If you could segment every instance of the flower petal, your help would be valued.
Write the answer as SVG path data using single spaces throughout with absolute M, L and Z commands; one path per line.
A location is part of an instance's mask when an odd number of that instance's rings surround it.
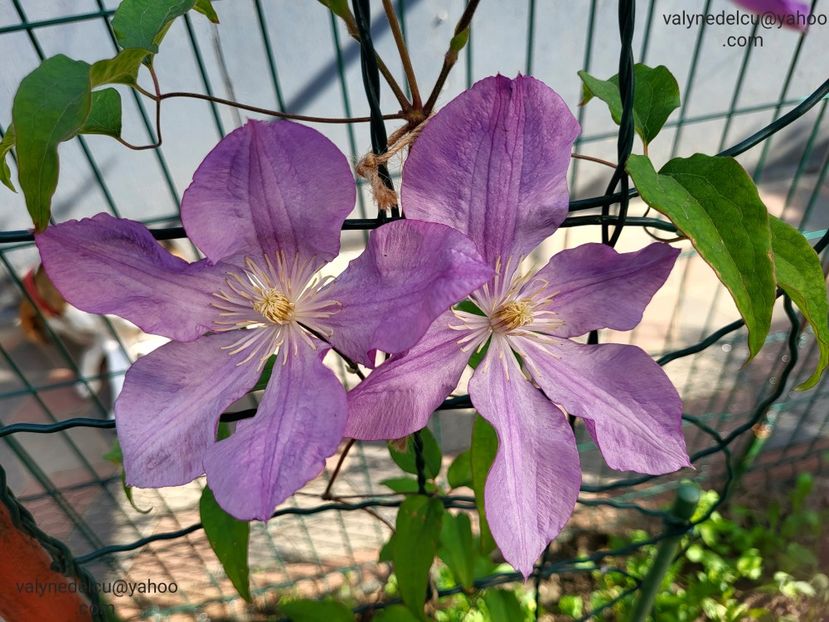
M 324 292 L 324 296 L 341 304 L 340 311 L 325 321 L 334 331 L 330 341 L 336 348 L 354 360 L 366 366 L 374 366 L 374 349 L 389 353 L 399 353 L 415 345 L 433 321 L 453 304 L 467 295 L 490 278 L 493 272 L 481 259 L 473 244 L 467 237 L 444 225 L 406 220 L 387 224 L 372 232 L 366 249 Z
M 478 412 L 494 426 L 498 434 L 499 446 L 494 463 L 488 475 L 484 495 L 487 519 L 494 538 L 505 558 L 526 577 L 532 572 L 533 564 L 549 543 L 561 530 L 571 514 L 577 500 L 581 477 L 579 458 L 574 436 L 564 414 L 526 380 L 513 354 L 503 340 L 496 337 L 492 341 L 486 357 L 476 370 L 469 384 L 470 396 Z
M 394 356 L 377 367 L 367 378 L 348 393 L 349 410 L 345 436 L 365 440 L 395 439 L 403 437 L 425 427 L 432 413 L 457 386 L 470 355 L 469 351 L 463 352 L 458 342 L 465 334 L 449 327 L 458 322 L 450 310 L 437 318 L 418 343 L 405 354 Z
M 237 366 L 234 358 L 221 348 L 229 345 L 239 338 L 238 332 L 204 336 L 192 342 L 170 342 L 138 359 L 127 372 L 123 388 L 114 406 L 119 443 L 123 452 L 126 483 L 141 487 L 159 487 L 185 484 L 204 472 L 203 463 L 204 453 L 214 441 L 219 415 L 254 386 L 260 374 L 255 365 Z
M 402 187 L 402 205 L 408 217 L 447 224 L 469 235 L 492 266 L 498 257 L 524 256 L 559 226 L 568 212 L 568 194 L 566 178 L 572 144 L 580 130 L 578 123 L 558 94 L 537 79 L 521 76 L 513 80 L 499 75 L 482 80 L 453 100 L 427 122 L 405 162 Z
M 46 273 L 66 300 L 80 309 L 92 313 L 117 315 L 129 320 L 146 332 L 182 341 L 193 340 L 211 329 L 217 310 L 210 304 L 215 301 L 211 294 L 223 284 L 225 268 L 203 260 L 190 264 L 165 250 L 142 224 L 101 213 L 91 218 L 72 220 L 50 227 L 36 235 L 36 241 Z
M 665 474 L 690 465 L 681 424 L 682 403 L 676 390 L 662 369 L 642 350 L 635 346 L 617 344 L 583 345 L 562 339 L 554 346 L 544 346 L 525 337 L 511 338 L 511 343 L 524 357 L 531 375 L 551 401 L 562 406 L 567 412 L 593 423 L 588 428 L 610 468 L 649 474 Z
M 554 333 L 563 337 L 579 336 L 598 328 L 610 328 L 618 330 L 630 330 L 640 322 L 645 308 L 653 296 L 665 282 L 679 254 L 679 250 L 663 243 L 653 243 L 637 252 L 619 253 L 607 245 L 590 243 L 556 253 L 523 289 L 525 293 L 537 290 L 536 296 L 552 296 L 552 301 L 541 308 L 554 311 L 565 324 Z M 539 282 L 547 283 L 539 290 Z
M 335 452 L 343 434 L 347 409 L 345 391 L 333 372 L 322 364 L 323 351 L 313 350 L 299 340 L 299 346 L 283 362 L 281 355 L 274 365 L 272 375 L 257 413 L 253 418 L 239 422 L 234 433 L 211 447 L 206 454 L 205 467 L 208 482 L 219 504 L 230 514 L 242 520 L 268 520 L 276 506 L 321 472 L 326 458 Z
M 288 121 L 263 122 L 249 121 L 245 125 L 229 134 L 207 156 L 194 174 L 193 181 L 183 196 L 181 209 L 182 219 L 189 236 L 209 259 L 217 260 L 241 253 L 257 254 L 258 249 L 272 257 L 278 248 L 290 256 L 298 252 L 304 258 L 315 258 L 320 265 L 334 258 L 339 250 L 341 225 L 355 203 L 356 188 L 347 160 L 334 144 L 316 130 Z

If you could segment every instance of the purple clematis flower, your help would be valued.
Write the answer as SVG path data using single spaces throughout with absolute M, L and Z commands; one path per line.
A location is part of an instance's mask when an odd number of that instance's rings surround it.
M 565 413 L 580 416 L 610 467 L 660 475 L 689 465 L 681 428 L 681 400 L 662 369 L 639 347 L 615 344 L 585 345 L 569 339 L 599 328 L 630 330 L 640 321 L 645 306 L 667 277 L 679 252 L 666 244 L 654 243 L 637 252 L 621 254 L 602 244 L 588 244 L 558 253 L 540 270 L 521 275 L 519 262 L 558 227 L 568 212 L 566 176 L 572 144 L 580 128 L 557 93 L 529 76 L 512 80 L 499 76 L 483 80 L 448 104 L 427 123 L 404 166 L 402 204 L 409 217 L 448 224 L 468 235 L 495 271 L 494 277 L 470 296 L 482 314 L 454 310 L 441 315 L 418 344 L 405 354 L 392 357 L 349 393 L 349 417 L 345 435 L 362 439 L 398 438 L 424 427 L 434 410 L 456 386 L 473 350 L 490 344 L 468 387 L 474 406 L 498 431 L 499 448 L 485 487 L 485 505 L 491 530 L 505 558 L 527 576 L 540 553 L 562 528 L 575 506 L 581 478 L 576 442 Z
M 240 519 L 267 519 L 276 505 L 318 474 L 343 437 L 347 405 L 345 388 L 321 360 L 331 346 L 353 360 L 372 367 L 375 349 L 400 353 L 415 344 L 435 318 L 492 276 L 471 241 L 447 225 L 408 220 L 389 223 L 372 232 L 366 249 L 337 279 L 321 279 L 314 274 L 339 253 L 341 225 L 355 203 L 355 185 L 347 160 L 330 141 L 312 129 L 291 122 L 250 122 L 223 139 L 202 162 L 182 200 L 182 220 L 190 238 L 208 258 L 191 264 L 166 252 L 139 223 L 102 214 L 49 227 L 35 238 L 49 277 L 68 301 L 87 312 L 119 314 L 145 330 L 174 340 L 137 361 L 128 371 L 114 410 L 128 484 L 143 487 L 183 485 L 204 473 L 221 507 Z M 276 352 L 276 362 L 256 416 L 238 423 L 231 437 L 215 441 L 220 413 L 254 386 L 267 359 Z

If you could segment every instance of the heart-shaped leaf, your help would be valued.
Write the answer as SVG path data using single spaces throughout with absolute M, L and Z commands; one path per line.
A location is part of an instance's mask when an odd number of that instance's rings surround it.
M 665 66 L 649 67 L 643 64 L 635 64 L 634 69 L 634 95 L 633 110 L 635 130 L 645 144 L 650 143 L 658 134 L 672 111 L 680 106 L 680 96 L 677 81 Z M 607 104 L 614 122 L 619 124 L 622 116 L 622 104 L 620 95 L 618 74 L 606 80 L 601 80 L 592 76 L 585 71 L 577 72 L 583 82 L 583 87 L 581 105 L 585 105 L 594 95 Z
M 776 270 L 777 283 L 795 303 L 811 326 L 819 348 L 819 360 L 813 375 L 796 388 L 799 390 L 809 389 L 817 383 L 829 363 L 829 305 L 827 301 L 827 291 L 825 279 L 819 257 L 802 234 L 795 228 L 775 217 L 770 217 L 772 245 Z
M 643 199 L 649 206 L 666 215 L 691 242 L 700 255 L 712 268 L 731 294 L 748 328 L 748 342 L 751 359 L 761 348 L 769 331 L 775 295 L 775 281 L 768 213 L 749 175 L 733 158 L 698 154 L 688 158 L 677 158 L 670 161 L 657 174 L 647 156 L 631 155 L 626 167 Z
M 82 61 L 75 61 L 63 55 L 57 55 L 46 60 L 22 80 L 15 95 L 12 110 L 12 117 L 14 125 L 19 182 L 25 196 L 27 208 L 37 231 L 43 230 L 48 224 L 52 198 L 57 186 L 59 167 L 58 144 L 76 136 L 89 114 L 92 100 L 90 88 L 89 65 Z
M 194 6 L 194 0 L 123 0 L 116 10 L 112 20 L 112 28 L 119 45 L 124 49 L 133 48 L 138 48 L 153 54 L 158 53 L 160 42 L 173 20 L 191 10 Z

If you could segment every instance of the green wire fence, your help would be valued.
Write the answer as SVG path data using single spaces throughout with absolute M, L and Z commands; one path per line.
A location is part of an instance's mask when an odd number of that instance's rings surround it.
M 52 348 L 31 354 L 13 326 L 14 301 L 30 297 L 21 279 L 27 262 L 34 260 L 31 234 L 21 228 L 0 231 L 0 255 L 5 279 L 0 371 L 0 495 L 20 526 L 43 543 L 63 572 L 86 581 L 146 576 L 182 585 L 173 599 L 149 600 L 133 596 L 118 604 L 132 616 L 194 614 L 212 606 L 219 615 L 232 614 L 238 597 L 216 566 L 197 519 L 198 483 L 178 495 L 148 493 L 137 500 L 154 506 L 149 516 L 132 510 L 123 497 L 118 473 L 99 459 L 114 438 L 109 399 L 98 394 L 95 384 L 123 371 L 81 375 L 78 348 L 47 327 Z M 773 469 L 817 457 L 821 466 L 829 449 L 829 382 L 803 394 L 789 392 L 818 352 L 787 297 L 763 354 L 746 368 L 741 320 L 722 326 L 721 287 L 714 292 L 694 333 L 674 329 L 696 301 L 687 297 L 695 266 L 693 251 L 685 251 L 677 268 L 676 299 L 667 304 L 666 335 L 661 345 L 648 341 L 670 371 L 685 401 L 686 435 L 700 484 L 718 489 L 724 502 L 740 476 L 750 469 Z M 819 253 L 829 244 L 826 186 L 829 151 L 825 121 L 829 84 L 825 77 L 807 88 L 795 87 L 798 70 L 814 60 L 802 54 L 811 33 L 797 34 L 776 100 L 745 103 L 754 47 L 741 50 L 735 74 L 719 78 L 726 105 L 720 112 L 689 113 L 703 83 L 706 51 L 717 45 L 704 21 L 696 30 L 682 91 L 683 107 L 665 128 L 676 128 L 665 154 L 685 152 L 689 129 L 722 125 L 712 151 L 734 156 L 758 151 L 751 173 L 761 188 L 779 158 L 794 164 L 779 216 L 797 225 Z M 320 597 L 347 583 L 362 597 L 374 589 L 364 570 L 376 564 L 376 552 L 389 534 L 381 522 L 403 499 L 383 492 L 378 482 L 386 464 L 384 446 L 357 442 L 338 481 L 354 493 L 320 503 L 325 477 L 279 508 L 268 526 L 255 525 L 250 539 L 254 594 L 269 594 L 303 585 L 303 591 Z M 274 43 L 272 22 L 287 3 L 247 0 L 243 12 L 250 35 L 261 39 L 261 63 L 277 110 L 299 113 L 312 109 L 319 93 L 335 84 L 345 117 L 354 117 L 356 97 L 365 93 L 372 124 L 344 126 L 340 137 L 354 162 L 369 139 L 375 153 L 385 150 L 384 91 L 378 90 L 372 40 L 380 45 L 387 34 L 384 20 L 370 20 L 367 2 L 356 2 L 362 44 L 347 43 L 342 26 L 312 1 L 313 17 L 326 20 L 334 56 L 326 69 L 287 90 L 283 83 L 287 68 Z M 679 487 L 678 477 L 627 476 L 609 471 L 581 428 L 576 430 L 585 474 L 579 512 L 601 507 L 663 521 L 649 539 L 616 550 L 599 550 L 578 558 L 560 558 L 552 548 L 537 565 L 533 581 L 538 599 L 540 583 L 554 575 L 594 571 L 621 572 L 614 561 L 656 542 L 671 542 L 693 528 L 686 514 L 654 510 L 652 499 Z M 617 3 L 589 0 L 580 68 L 592 72 L 599 52 L 610 47 L 617 58 L 623 102 L 632 98 L 632 61 L 651 62 L 659 56 L 652 35 L 669 3 L 618 1 L 618 30 L 601 29 L 602 15 L 616 13 Z M 670 223 L 643 215 L 626 214 L 635 195 L 620 167 L 602 195 L 593 177 L 584 182 L 585 163 L 573 160 L 569 179 L 574 196 L 563 235 L 582 227 L 612 243 L 623 231 L 674 232 Z M 99 24 L 113 52 L 118 48 L 108 26 L 114 3 L 95 0 L 76 13 L 31 19 L 22 0 L 8 0 L 0 10 L 0 37 L 24 37 L 32 52 L 31 67 L 49 55 L 51 32 Z M 164 146 L 146 157 L 173 209 L 143 220 L 160 240 L 182 238 L 177 209 L 181 192 Z M 527 17 L 522 40 L 513 42 L 526 51 L 521 70 L 531 75 L 556 62 L 537 53 L 544 34 L 537 25 L 542 10 L 567 16 L 568 3 L 529 0 L 515 3 Z M 90 141 L 77 137 L 78 153 L 92 180 L 76 199 L 91 195 L 114 215 L 136 217 L 120 207 L 115 188 Z M 212 76 L 204 50 L 211 44 L 186 15 L 182 35 L 194 64 L 198 90 L 210 96 L 234 90 L 231 75 Z M 619 130 L 586 131 L 576 142 L 576 151 L 589 145 L 615 150 L 621 164 L 630 152 L 633 136 L 629 104 Z M 449 398 L 431 424 L 439 439 L 471 405 L 466 395 Z M 466 87 L 481 76 L 475 62 L 488 40 L 478 44 L 479 14 L 461 63 Z M 384 221 L 372 218 L 368 194 L 358 193 L 357 216 L 344 227 L 363 234 Z M 222 137 L 233 120 L 215 101 L 208 101 L 211 141 Z M 412 38 L 412 18 L 423 8 L 418 0 L 397 0 L 396 7 L 405 36 Z M 153 114 L 132 91 L 138 127 L 154 142 Z M 501 573 L 475 581 L 478 589 L 521 580 L 517 573 Z M 472 497 L 455 495 L 443 498 L 446 507 L 475 511 Z M 239 410 L 222 416 L 229 422 L 254 414 L 257 402 L 253 394 Z M 57 406 L 78 386 L 87 388 L 87 400 L 74 399 L 74 413 Z M 782 134 L 796 130 L 795 147 L 788 156 L 774 149 Z M 738 133 L 739 120 L 764 114 L 761 129 Z M 633 577 L 635 585 L 617 598 L 634 598 L 645 577 Z M 595 126 L 584 107 L 576 112 L 583 127 Z M 721 5 L 705 0 L 696 9 L 707 14 Z M 63 378 L 51 378 L 47 370 L 60 367 L 69 371 Z M 73 480 L 67 483 L 61 463 L 72 464 Z M 364 83 L 348 78 L 362 64 Z M 358 611 L 384 606 L 383 601 L 361 604 Z M 814 0 L 811 12 L 819 12 L 828 3 Z M 115 328 L 108 331 L 127 355 Z M 438 597 L 460 592 L 459 587 L 440 591 Z M 221 60 L 221 42 L 215 34 L 213 44 Z M 394 169 L 385 179 L 393 185 L 398 177 Z M 369 510 L 375 517 L 354 521 Z M 446 3 L 459 12 L 464 3 Z M 11 107 L 4 95 L 1 111 Z M 235 28 L 229 17 L 222 28 Z M 641 327 L 629 339 L 641 338 Z

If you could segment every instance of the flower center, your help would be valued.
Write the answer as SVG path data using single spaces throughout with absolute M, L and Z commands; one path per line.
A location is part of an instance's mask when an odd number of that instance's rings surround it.
M 490 325 L 495 332 L 507 333 L 530 323 L 533 321 L 532 305 L 526 300 L 512 300 L 498 308 L 496 312 L 490 317 Z
M 253 308 L 268 320 L 276 324 L 282 325 L 287 324 L 293 321 L 295 317 L 295 304 L 280 292 L 274 289 L 269 289 L 261 292 L 261 298 L 253 303 Z
M 291 352 L 295 353 L 302 341 L 315 350 L 316 344 L 312 336 L 328 338 L 334 333 L 327 320 L 339 311 L 341 304 L 321 293 L 328 280 L 313 276 L 317 268 L 312 261 L 304 261 L 298 256 L 289 257 L 278 251 L 273 258 L 264 255 L 258 262 L 249 257 L 245 259 L 244 268 L 228 271 L 224 286 L 213 294 L 215 300 L 211 303 L 218 311 L 213 328 L 215 332 L 237 331 L 239 338 L 236 342 L 223 347 L 233 356 L 245 352 L 237 366 L 258 358 L 257 366 L 261 369 L 272 354 L 283 353 L 283 364 Z

